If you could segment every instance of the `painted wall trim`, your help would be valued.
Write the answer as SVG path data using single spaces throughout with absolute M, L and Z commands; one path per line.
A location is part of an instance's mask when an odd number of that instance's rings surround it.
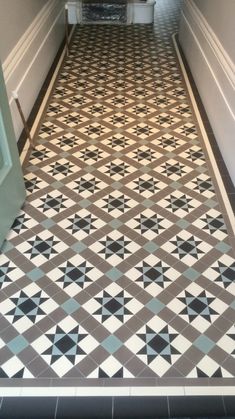
M 3 69 L 6 83 L 7 83 L 12 74 L 15 70 L 27 51 L 30 47 L 39 33 L 46 21 L 48 16 L 53 10 L 56 4 L 56 0 L 50 0 L 42 9 L 22 36 L 17 43 L 6 59 L 3 64 Z
M 6 59 L 3 64 L 3 69 L 8 95 L 16 136 L 18 139 L 23 127 L 23 126 L 18 114 L 12 95 L 12 91 L 17 91 L 25 116 L 27 119 L 56 54 L 64 36 L 64 3 L 57 0 L 49 0 L 34 19 L 28 28 L 17 43 Z
M 204 36 L 214 53 L 216 57 L 226 76 L 234 89 L 235 87 L 235 65 L 224 48 L 213 30 L 210 26 L 205 18 L 196 5 L 192 0 L 188 0 L 185 4 L 186 4 L 186 9 L 200 29 Z
M 197 7 L 192 0 L 188 0 L 184 2 L 179 36 L 180 42 L 196 83 L 222 154 L 229 171 L 232 179 L 235 185 L 235 169 L 233 159 L 235 152 L 234 134 L 235 130 L 235 66 L 214 32 Z

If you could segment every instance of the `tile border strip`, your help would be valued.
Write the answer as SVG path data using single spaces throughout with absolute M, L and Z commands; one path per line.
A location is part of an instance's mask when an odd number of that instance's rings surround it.
M 167 396 L 235 396 L 235 386 L 217 386 L 213 387 L 199 386 L 201 387 L 193 386 L 167 386 L 145 387 L 141 386 L 137 387 L 131 386 L 133 387 L 123 386 L 119 387 L 115 386 L 111 387 L 102 387 L 104 386 L 97 387 L 93 386 L 81 387 L 77 386 L 63 387 L 61 384 L 61 387 L 43 387 L 39 386 L 29 387 L 0 387 L 0 397 L 13 397 L 17 396 L 24 397 L 80 397 L 133 397 L 147 397 L 154 396 L 152 397 Z

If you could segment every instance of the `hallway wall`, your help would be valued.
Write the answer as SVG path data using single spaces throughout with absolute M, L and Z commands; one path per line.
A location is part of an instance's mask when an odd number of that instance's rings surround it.
M 31 110 L 64 36 L 64 0 L 21 0 L 16 2 L 15 0 L 1 0 L 0 29 L 0 39 L 5 41 L 0 43 L 0 59 L 3 65 L 3 69 L 14 125 L 16 136 L 18 139 L 23 127 L 16 108 L 12 95 L 12 91 L 17 91 L 25 115 L 27 118 Z
M 234 26 L 235 4 L 234 0 L 226 0 L 226 2 L 221 2 L 221 0 L 184 0 L 183 7 L 179 38 L 180 42 L 196 83 L 222 154 L 232 179 L 235 185 L 235 167 L 234 163 L 235 147 L 235 141 L 234 137 L 235 127 L 235 57 Z

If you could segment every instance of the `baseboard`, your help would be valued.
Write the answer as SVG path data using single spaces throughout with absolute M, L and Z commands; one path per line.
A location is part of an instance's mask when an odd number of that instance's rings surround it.
M 184 5 L 180 27 L 179 40 L 187 60 L 206 110 L 213 130 L 222 154 L 232 179 L 235 185 L 235 168 L 234 164 L 235 144 L 233 140 L 235 128 L 235 113 L 234 115 L 235 103 L 234 91 L 235 83 L 235 66 L 213 31 L 199 10 L 195 5 L 192 0 L 188 0 Z
M 23 126 L 15 105 L 12 95 L 12 91 L 17 91 L 26 119 L 27 119 L 57 52 L 64 36 L 64 7 L 63 3 L 56 0 L 49 0 L 35 18 L 29 27 L 20 39 L 3 64 L 3 69 L 13 120 L 16 137 L 18 139 L 22 130 Z

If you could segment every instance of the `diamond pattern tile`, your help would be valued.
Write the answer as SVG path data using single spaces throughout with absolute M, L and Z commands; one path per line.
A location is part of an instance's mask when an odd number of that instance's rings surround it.
M 69 55 L 64 62 L 44 114 L 35 144 L 24 166 L 27 200 L 8 234 L 0 255 L 0 360 L 0 379 L 17 380 L 23 387 L 24 379 L 44 378 L 51 385 L 53 379 L 59 378 L 65 387 L 69 378 L 89 386 L 89 380 L 100 388 L 105 384 L 132 385 L 148 386 L 156 377 L 159 384 L 186 386 L 188 382 L 213 387 L 219 380 L 219 385 L 234 385 L 235 262 L 234 235 L 221 194 L 204 142 L 177 60 L 171 34 L 177 32 L 181 0 L 157 0 L 154 25 L 83 25 L 76 28 Z

